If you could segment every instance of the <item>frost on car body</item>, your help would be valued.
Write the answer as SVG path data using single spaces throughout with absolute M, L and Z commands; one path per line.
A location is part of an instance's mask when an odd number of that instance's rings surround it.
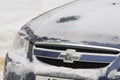
M 106 1 L 100 0 L 102 1 L 95 0 L 91 1 L 87 0 L 79 0 L 81 1 L 76 1 L 69 3 L 57 8 L 47 12 L 35 18 L 22 27 L 20 31 L 19 31 L 15 41 L 14 48 L 15 50 L 10 52 L 6 55 L 6 59 L 4 73 L 4 80 L 39 80 L 39 78 L 47 80 L 81 80 L 119 80 L 120 78 L 119 72 L 120 70 L 120 54 L 119 56 L 120 48 L 120 36 L 119 25 L 120 17 L 119 4 L 114 4 L 113 6 L 113 1 L 105 0 Z

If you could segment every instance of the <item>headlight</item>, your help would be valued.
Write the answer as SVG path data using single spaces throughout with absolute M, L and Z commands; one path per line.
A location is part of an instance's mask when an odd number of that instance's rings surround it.
M 25 36 L 24 36 L 19 33 L 18 33 L 16 38 L 14 42 L 14 49 L 23 49 L 21 48 L 25 49 L 25 52 L 28 52 L 29 45 L 29 41 L 25 39 Z

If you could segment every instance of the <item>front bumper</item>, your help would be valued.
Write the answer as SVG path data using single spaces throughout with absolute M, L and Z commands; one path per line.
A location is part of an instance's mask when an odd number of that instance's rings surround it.
M 114 75 L 114 78 L 112 79 L 113 78 L 109 77 L 108 71 L 110 73 L 113 69 L 117 69 L 119 67 L 116 67 L 119 60 L 119 57 L 111 64 L 108 66 L 104 68 L 94 69 L 75 69 L 63 67 L 58 67 L 50 65 L 44 63 L 39 61 L 33 56 L 33 62 L 31 62 L 25 57 L 19 55 L 15 53 L 16 54 L 12 53 L 14 54 L 9 54 L 8 56 L 11 60 L 12 58 L 11 65 L 7 65 L 7 68 L 11 71 L 21 75 L 20 73 L 24 72 L 25 73 L 33 72 L 36 77 L 36 80 L 37 80 L 39 76 L 42 76 L 51 77 L 63 79 L 63 78 L 67 80 L 68 79 L 72 80 L 120 80 L 120 78 L 118 79 Z M 9 68 L 12 67 L 12 69 Z

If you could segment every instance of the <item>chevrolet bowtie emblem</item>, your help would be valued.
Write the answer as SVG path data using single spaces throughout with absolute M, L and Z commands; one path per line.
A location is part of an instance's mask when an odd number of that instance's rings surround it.
M 68 49 L 64 52 L 62 52 L 58 58 L 63 60 L 63 62 L 69 63 L 73 63 L 74 61 L 78 61 L 80 57 L 81 56 L 76 54 L 76 50 L 72 49 Z

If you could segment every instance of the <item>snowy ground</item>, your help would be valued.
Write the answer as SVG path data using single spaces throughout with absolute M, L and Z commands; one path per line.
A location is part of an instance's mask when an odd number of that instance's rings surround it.
M 17 32 L 22 26 L 33 18 L 44 12 L 54 8 L 56 7 L 72 1 L 74 0 L 30 0 L 32 1 L 28 0 L 0 0 L 0 72 L 1 70 L 0 75 L 0 80 L 2 80 L 2 72 L 4 63 L 2 62 L 4 62 L 4 58 L 3 58 L 5 55 L 7 51 L 11 50 L 12 45 L 16 34 Z

